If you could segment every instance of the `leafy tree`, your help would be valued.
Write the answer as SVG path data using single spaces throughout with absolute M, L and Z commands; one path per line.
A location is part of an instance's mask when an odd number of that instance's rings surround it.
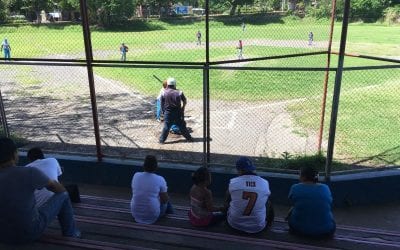
M 255 0 L 254 3 L 259 9 L 263 11 L 274 10 L 280 10 L 282 7 L 282 0 Z
M 387 0 L 353 0 L 351 3 L 351 17 L 354 18 L 358 18 L 364 21 L 375 21 L 380 18 L 383 14 L 383 10 L 387 7 L 388 7 L 390 2 Z
M 47 0 L 23 0 L 23 5 L 22 9 L 24 9 L 28 15 L 33 12 L 34 13 L 35 13 L 37 19 L 40 20 L 40 12 L 43 10 L 47 10 L 51 7 L 53 7 L 53 3 Z
M 80 2 L 77 0 L 60 0 L 57 4 L 61 10 L 68 11 L 79 11 L 80 9 Z
M 400 19 L 400 4 L 399 4 L 392 7 L 385 9 L 384 13 L 385 21 L 389 23 L 390 24 L 394 23 L 398 23 Z
M 7 17 L 6 14 L 7 10 L 6 9 L 6 3 L 4 1 L 0 1 L 0 23 L 2 23 L 6 22 Z
M 254 0 L 213 0 L 212 2 L 211 0 L 211 5 L 216 6 L 221 6 L 228 5 L 230 9 L 229 14 L 230 15 L 235 15 L 237 8 L 246 4 L 254 4 Z
M 1 4 L 4 4 L 6 9 L 7 7 L 8 9 L 11 13 L 14 13 L 23 14 L 18 12 L 22 9 L 23 9 L 24 5 L 24 1 L 22 0 L 7 0 L 5 1 L 1 1 L 0 5 Z
M 104 27 L 109 27 L 121 25 L 133 15 L 134 5 L 132 0 L 94 0 L 93 3 L 91 11 L 91 16 L 96 15 L 97 24 Z
M 319 1 L 318 1 L 316 6 L 308 5 L 306 8 L 307 15 L 314 17 L 318 19 L 326 18 L 330 18 L 331 16 L 332 1 L 330 0 L 321 0 Z
M 267 0 L 268 7 L 273 10 L 281 10 L 282 6 L 282 0 Z

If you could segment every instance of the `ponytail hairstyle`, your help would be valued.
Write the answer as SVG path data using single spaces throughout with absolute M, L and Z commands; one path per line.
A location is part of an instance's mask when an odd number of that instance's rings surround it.
M 209 180 L 210 176 L 210 173 L 207 167 L 199 167 L 192 175 L 192 180 L 195 185 L 198 185 Z
M 318 182 L 318 178 L 319 176 L 318 171 L 311 167 L 303 167 L 302 169 L 301 167 L 300 175 L 304 180 L 305 181 L 310 181 L 316 183 Z

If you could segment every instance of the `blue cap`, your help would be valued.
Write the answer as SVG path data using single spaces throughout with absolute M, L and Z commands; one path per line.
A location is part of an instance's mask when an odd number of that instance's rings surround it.
M 256 168 L 252 163 L 250 159 L 246 157 L 241 157 L 237 160 L 236 164 L 236 168 L 239 170 L 250 171 L 254 171 Z

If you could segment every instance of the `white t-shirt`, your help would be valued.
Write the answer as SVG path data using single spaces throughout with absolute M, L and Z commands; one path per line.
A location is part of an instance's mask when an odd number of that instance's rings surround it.
M 26 167 L 33 167 L 38 169 L 44 173 L 49 179 L 58 181 L 58 177 L 62 174 L 62 171 L 60 166 L 58 162 L 55 158 L 47 158 L 45 159 L 39 159 L 26 165 Z M 44 188 L 35 191 L 36 205 L 39 207 L 45 203 L 54 193 Z
M 159 94 L 157 98 L 157 100 L 160 100 L 161 102 L 161 98 L 164 94 L 165 90 L 166 89 L 162 87 Z
M 10 48 L 10 47 L 9 43 L 4 40 L 3 41 L 1 45 L 3 46 L 3 49 L 9 50 Z
M 269 195 L 271 194 L 268 181 L 256 175 L 241 175 L 241 176 L 231 179 L 229 186 L 229 192 L 231 197 L 231 201 L 229 206 L 227 220 L 230 226 L 236 229 L 249 233 L 257 233 L 264 229 L 266 225 L 266 205 Z
M 167 192 L 167 185 L 165 179 L 161 176 L 154 173 L 144 172 L 137 172 L 133 177 L 131 184 L 132 189 L 131 210 L 132 215 L 136 222 L 146 224 L 151 224 L 157 221 L 160 214 L 160 201 L 159 194 Z

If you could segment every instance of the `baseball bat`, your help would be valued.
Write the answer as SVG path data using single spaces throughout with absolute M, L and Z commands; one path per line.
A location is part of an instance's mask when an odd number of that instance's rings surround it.
M 153 77 L 161 83 L 164 82 L 162 80 L 155 75 L 153 73 Z

